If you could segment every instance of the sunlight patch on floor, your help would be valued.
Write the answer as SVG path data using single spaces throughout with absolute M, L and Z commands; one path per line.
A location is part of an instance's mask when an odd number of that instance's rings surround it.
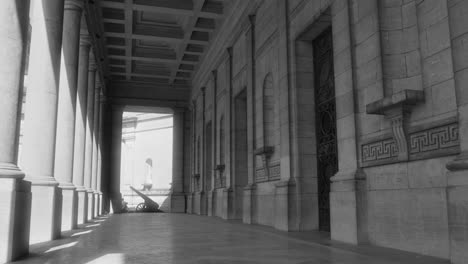
M 68 243 L 63 245 L 52 247 L 43 253 L 48 253 L 56 251 L 62 249 L 69 248 L 75 246 L 78 242 L 76 241 L 74 242 Z

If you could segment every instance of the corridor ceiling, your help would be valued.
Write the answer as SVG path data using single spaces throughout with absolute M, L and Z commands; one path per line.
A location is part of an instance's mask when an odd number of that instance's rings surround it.
M 229 1 L 217 0 L 90 0 L 93 20 L 100 24 L 95 31 L 96 39 L 101 50 L 103 68 L 107 79 L 113 82 L 134 82 L 171 87 L 176 86 L 190 86 L 191 79 L 196 68 L 221 22 Z

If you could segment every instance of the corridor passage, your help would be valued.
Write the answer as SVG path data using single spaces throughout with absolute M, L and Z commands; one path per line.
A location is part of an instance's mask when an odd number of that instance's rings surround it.
M 290 263 L 297 264 L 325 264 L 329 263 L 368 264 L 399 264 L 403 263 L 420 264 L 439 264 L 448 262 L 404 252 L 373 247 L 362 246 L 356 247 L 332 242 L 326 238 L 326 233 L 311 232 L 291 233 L 282 232 L 266 227 L 245 224 L 208 217 L 182 214 L 125 214 L 100 218 L 67 235 L 62 239 L 37 245 L 32 248 L 30 257 L 13 263 L 107 263 L 112 264 L 135 263 L 220 264 L 228 263 L 236 264 L 240 263 L 251 264 L 257 263 L 280 264 Z

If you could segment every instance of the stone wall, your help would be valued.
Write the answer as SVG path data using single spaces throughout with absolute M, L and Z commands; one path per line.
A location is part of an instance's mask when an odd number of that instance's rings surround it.
M 276 0 L 272 1 L 237 1 L 225 20 L 194 77 L 192 99 L 196 105 L 198 122 L 202 122 L 201 92 L 203 87 L 209 102 L 205 106 L 206 123 L 216 117 L 214 140 L 215 165 L 225 165 L 210 176 L 215 179 L 217 174 L 225 176 L 225 185 L 205 186 L 207 193 L 217 188 L 212 197 L 211 215 L 226 218 L 242 218 L 245 222 L 273 226 L 282 230 L 317 230 L 319 226 L 319 192 L 317 156 L 315 99 L 314 39 L 331 27 L 333 43 L 333 83 L 336 108 L 336 140 L 338 171 L 330 180 L 330 228 L 332 239 L 350 243 L 368 243 L 449 259 L 458 264 L 466 255 L 459 245 L 467 245 L 467 200 L 459 195 L 466 187 L 467 111 L 467 92 L 462 87 L 468 80 L 467 40 L 468 24 L 462 10 L 468 10 L 467 1 L 444 0 L 440 1 L 338 0 L 331 1 Z M 248 181 L 238 185 L 236 136 L 236 115 L 234 109 L 236 96 L 244 90 L 247 96 L 247 167 Z M 225 148 L 220 146 L 220 118 L 224 120 Z M 197 125 L 195 138 L 201 137 L 201 126 Z M 211 82 L 216 71 L 216 86 Z M 240 198 L 239 188 L 245 189 Z M 243 209 L 238 207 L 243 200 Z

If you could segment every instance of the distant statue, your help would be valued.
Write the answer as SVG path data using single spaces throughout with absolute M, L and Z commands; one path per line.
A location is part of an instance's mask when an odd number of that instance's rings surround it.
M 152 169 L 153 165 L 152 163 L 152 159 L 148 158 L 146 161 L 146 177 L 145 181 L 143 185 L 143 191 L 147 190 L 147 191 L 151 190 L 153 184 L 152 179 Z

